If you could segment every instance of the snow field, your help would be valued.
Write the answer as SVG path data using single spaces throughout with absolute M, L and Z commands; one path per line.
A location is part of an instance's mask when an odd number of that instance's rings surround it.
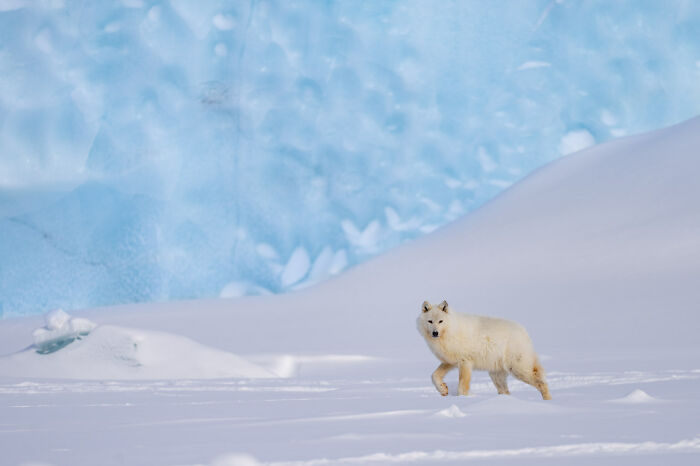
M 675 464 L 694 464 L 700 454 L 700 441 L 695 432 L 698 407 L 696 389 L 700 381 L 700 371 L 691 369 L 593 372 L 594 363 L 581 360 L 582 372 L 559 372 L 556 359 L 549 380 L 554 399 L 546 404 L 531 387 L 511 381 L 513 396 L 497 396 L 486 373 L 475 373 L 472 397 L 439 396 L 428 380 L 432 359 L 422 357 L 419 361 L 390 361 L 386 377 L 346 378 L 341 364 L 310 377 L 299 376 L 292 379 L 132 381 L 53 381 L 15 382 L 5 379 L 0 385 L 3 402 L 0 414 L 14 422 L 2 426 L 4 441 L 23 444 L 38 436 L 45 439 L 45 447 L 33 453 L 16 448 L 5 448 L 9 465 L 32 458 L 51 464 L 151 464 L 158 465 L 233 464 L 233 458 L 249 457 L 262 464 L 281 465 L 366 464 L 452 464 L 489 458 L 496 464 L 529 464 L 547 457 L 583 465 L 614 460 L 618 464 L 652 464 L 662 458 Z M 616 401 L 641 389 L 666 403 L 621 403 Z M 385 362 L 363 362 L 360 372 L 371 373 Z M 456 390 L 456 375 L 447 378 L 451 390 Z M 627 360 L 624 365 L 635 368 L 643 362 Z M 108 418 L 109 430 L 101 430 Z

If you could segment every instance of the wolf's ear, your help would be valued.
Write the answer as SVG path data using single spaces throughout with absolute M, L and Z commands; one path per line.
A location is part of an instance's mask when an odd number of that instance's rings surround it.
M 439 309 L 446 313 L 448 312 L 448 304 L 446 300 L 443 300 L 438 306 Z
M 424 301 L 422 305 L 422 312 L 427 312 L 432 308 L 431 304 L 427 301 Z

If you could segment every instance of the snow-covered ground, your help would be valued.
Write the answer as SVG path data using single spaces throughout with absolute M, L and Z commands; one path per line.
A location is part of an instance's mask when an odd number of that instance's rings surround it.
M 301 465 L 350 464 L 430 464 L 474 462 L 534 464 L 697 464 L 700 460 L 700 353 L 698 308 L 700 301 L 700 117 L 678 126 L 604 144 L 564 158 L 541 169 L 476 212 L 429 235 L 354 268 L 322 284 L 287 295 L 135 305 L 70 313 L 99 325 L 87 335 L 50 354 L 39 354 L 31 347 L 33 330 L 45 324 L 41 316 L 0 321 L 0 434 L 1 464 L 140 465 L 248 464 Z M 414 328 L 422 300 L 440 301 L 445 298 L 454 310 L 512 318 L 527 326 L 547 372 L 553 400 L 545 403 L 534 389 L 509 379 L 513 396 L 498 396 L 485 372 L 474 374 L 471 397 L 440 397 L 429 382 L 437 363 Z M 446 377 L 452 395 L 456 390 L 456 374 Z

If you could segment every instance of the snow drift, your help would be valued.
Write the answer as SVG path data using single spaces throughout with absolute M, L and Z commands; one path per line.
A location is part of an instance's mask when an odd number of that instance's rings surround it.
M 128 379 L 199 379 L 222 378 L 264 378 L 275 377 L 272 373 L 233 354 L 206 346 L 181 336 L 160 332 L 104 325 L 98 326 L 88 335 L 48 354 L 43 354 L 34 346 L 18 353 L 0 358 L 0 374 L 5 376 L 38 378 L 123 380 Z

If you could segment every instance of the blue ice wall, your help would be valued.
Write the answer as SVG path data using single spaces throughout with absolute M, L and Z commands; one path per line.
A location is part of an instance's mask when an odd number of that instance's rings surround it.
M 282 292 L 318 281 L 473 210 L 531 170 L 563 154 L 614 137 L 671 124 L 695 115 L 700 107 L 700 2 L 690 1 L 392 1 L 127 1 L 117 2 L 0 0 L 0 313 L 7 316 L 127 302 Z

